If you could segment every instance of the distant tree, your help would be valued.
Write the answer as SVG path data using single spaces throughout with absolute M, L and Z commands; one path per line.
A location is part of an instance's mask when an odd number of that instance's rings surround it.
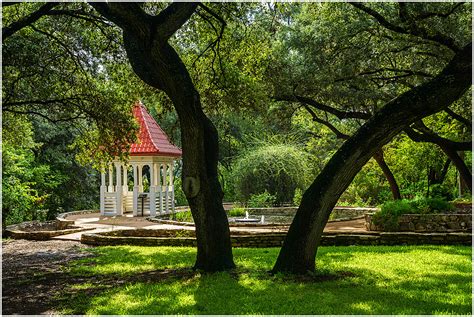
M 275 203 L 279 204 L 284 203 L 292 202 L 294 195 L 296 189 L 305 190 L 309 177 L 313 174 L 309 162 L 309 155 L 296 146 L 289 144 L 265 144 L 249 150 L 238 159 L 237 159 L 233 168 L 233 178 L 237 200 L 245 202 L 253 195 L 267 192 L 276 197 Z

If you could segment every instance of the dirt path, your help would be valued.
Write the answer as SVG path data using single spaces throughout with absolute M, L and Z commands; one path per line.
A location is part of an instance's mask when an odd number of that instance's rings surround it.
M 62 268 L 71 261 L 92 256 L 87 250 L 88 247 L 78 242 L 53 240 L 47 241 L 7 240 L 2 243 L 2 314 L 48 314 L 54 300 L 54 296 L 68 286 L 64 279 L 67 275 Z
M 127 283 L 142 282 L 155 282 L 171 278 L 178 278 L 189 279 L 197 273 L 188 268 L 147 271 L 129 276 L 122 276 L 111 274 L 104 276 L 79 276 L 70 274 L 66 267 L 71 261 L 94 256 L 87 248 L 91 248 L 78 242 L 54 240 L 46 241 L 8 240 L 3 242 L 2 315 L 8 315 L 17 314 L 21 315 L 58 314 L 55 310 L 64 300 L 72 300 L 81 293 L 91 296 L 95 293 L 123 285 Z M 91 284 L 91 289 L 75 289 L 71 286 L 85 283 Z M 84 314 L 85 312 L 78 311 L 73 314 Z

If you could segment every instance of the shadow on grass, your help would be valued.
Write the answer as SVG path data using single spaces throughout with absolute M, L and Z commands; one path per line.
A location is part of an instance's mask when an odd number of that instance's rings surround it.
M 104 290 L 99 290 L 93 285 L 75 285 L 76 295 L 64 299 L 61 312 L 75 314 L 291 314 L 469 314 L 471 310 L 471 261 L 469 248 L 431 247 L 335 247 L 321 248 L 318 257 L 318 266 L 323 273 L 338 274 L 342 269 L 353 274 L 341 279 L 310 283 L 289 279 L 285 276 L 270 276 L 265 272 L 270 269 L 279 249 L 235 249 L 234 254 L 239 268 L 233 272 L 206 274 L 193 273 L 185 269 L 189 275 L 171 276 L 163 274 L 161 279 L 132 280 Z M 138 274 L 139 270 L 150 265 L 156 269 L 164 270 L 164 266 L 177 267 L 190 267 L 194 261 L 195 251 L 189 248 L 134 248 L 121 247 L 99 249 L 99 256 L 94 259 L 94 265 L 75 271 L 90 274 L 104 272 L 111 274 L 112 268 L 123 267 L 118 273 L 124 277 Z M 132 270 L 126 266 L 132 264 L 139 265 Z

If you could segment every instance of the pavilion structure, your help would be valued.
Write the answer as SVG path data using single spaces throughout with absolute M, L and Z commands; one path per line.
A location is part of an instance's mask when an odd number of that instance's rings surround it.
M 127 212 L 133 212 L 133 216 L 153 216 L 174 211 L 175 204 L 174 199 L 174 186 L 173 179 L 174 164 L 182 155 L 181 150 L 170 142 L 167 136 L 139 100 L 133 106 L 133 114 L 140 127 L 137 142 L 130 146 L 130 161 L 126 164 L 118 159 L 113 161 L 101 174 L 100 199 L 100 214 L 104 216 L 120 216 Z

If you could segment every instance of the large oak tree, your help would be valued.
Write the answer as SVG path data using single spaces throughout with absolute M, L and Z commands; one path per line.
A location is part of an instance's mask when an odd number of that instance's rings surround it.
M 464 94 L 471 85 L 472 62 L 471 64 L 472 45 L 468 44 L 457 52 L 449 64 L 445 67 L 441 73 L 428 82 L 410 90 L 389 102 L 372 116 L 355 134 L 348 139 L 334 155 L 305 193 L 276 262 L 272 272 L 282 272 L 304 273 L 315 270 L 315 259 L 322 233 L 331 212 L 340 196 L 349 185 L 355 176 L 377 150 L 406 128 L 411 124 L 425 117 L 445 109 Z
M 187 69 L 176 51 L 169 43 L 170 37 L 184 25 L 199 6 L 195 3 L 173 3 L 156 15 L 147 14 L 137 3 L 90 3 L 96 10 L 123 30 L 123 39 L 128 58 L 136 74 L 146 83 L 166 93 L 171 100 L 178 114 L 181 127 L 181 141 L 183 152 L 183 164 L 182 175 L 183 189 L 189 204 L 195 222 L 197 242 L 197 257 L 194 268 L 209 271 L 216 271 L 234 268 L 228 222 L 222 203 L 223 193 L 218 178 L 217 166 L 218 160 L 218 145 L 217 132 L 213 124 L 203 112 L 199 94 L 195 87 Z

